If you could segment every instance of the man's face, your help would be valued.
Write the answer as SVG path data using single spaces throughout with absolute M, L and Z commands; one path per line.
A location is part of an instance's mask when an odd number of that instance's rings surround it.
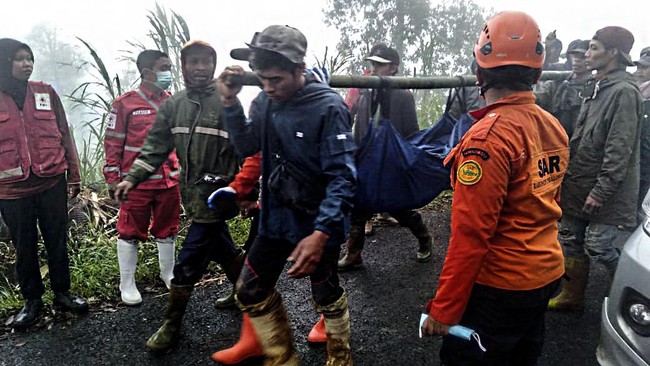
M 263 89 L 272 100 L 278 102 L 283 102 L 289 100 L 302 86 L 302 71 L 300 67 L 293 72 L 284 71 L 276 67 L 263 70 L 256 70 L 255 73 L 263 85 Z
M 382 63 L 374 61 L 371 61 L 371 75 L 374 76 L 391 76 L 395 74 L 396 72 L 396 66 L 391 63 Z
M 209 84 L 213 80 L 215 69 L 214 60 L 211 53 L 207 50 L 197 50 L 188 54 L 185 60 L 184 67 L 184 75 L 190 84 L 196 86 L 201 86 Z
M 157 72 L 170 71 L 171 69 L 171 60 L 167 57 L 162 57 L 157 59 L 152 69 L 144 69 L 142 75 L 143 80 L 149 81 L 149 82 L 153 83 L 157 81 Z
M 584 54 L 580 53 L 570 53 L 569 56 L 571 63 L 572 72 L 576 74 L 582 74 L 590 72 L 586 65 L 586 57 Z
M 604 69 L 614 60 L 617 55 L 614 49 L 607 50 L 602 42 L 597 40 L 591 40 L 590 42 L 588 51 L 585 53 L 586 59 L 586 66 L 591 70 L 600 70 Z
M 635 76 L 639 82 L 645 82 L 650 80 L 650 66 L 637 65 L 637 70 L 636 68 Z
M 17 79 L 24 81 L 28 80 L 32 73 L 33 69 L 33 61 L 32 57 L 28 51 L 24 49 L 19 49 L 16 53 L 13 60 L 12 72 L 12 76 Z

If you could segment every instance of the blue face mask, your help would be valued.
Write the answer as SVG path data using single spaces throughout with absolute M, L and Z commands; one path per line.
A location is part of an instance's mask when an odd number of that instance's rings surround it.
M 171 71 L 161 71 L 163 72 L 158 72 L 156 73 L 157 77 L 157 79 L 155 83 L 156 86 L 163 90 L 167 90 L 170 86 L 172 82 L 172 75 Z

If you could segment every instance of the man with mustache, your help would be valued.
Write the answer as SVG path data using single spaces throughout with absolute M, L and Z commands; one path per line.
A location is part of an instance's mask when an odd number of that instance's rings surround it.
M 153 174 L 168 158 L 171 151 L 175 149 L 181 166 L 180 183 L 184 208 L 191 223 L 174 267 L 167 307 L 162 326 L 145 344 L 151 351 L 165 351 L 174 345 L 178 339 L 182 320 L 195 283 L 200 279 L 211 260 L 218 262 L 224 270 L 229 280 L 234 284 L 238 277 L 244 256 L 243 251 L 235 247 L 225 220 L 236 216 L 238 209 L 235 202 L 210 209 L 206 200 L 213 191 L 230 183 L 239 169 L 241 160 L 236 155 L 225 128 L 222 113 L 223 109 L 213 77 L 216 65 L 216 51 L 206 42 L 195 40 L 187 43 L 181 50 L 181 65 L 186 88 L 167 99 L 161 107 L 141 150 L 139 157 L 135 160 L 129 173 L 116 187 L 115 196 L 122 201 L 126 200 L 130 191 Z

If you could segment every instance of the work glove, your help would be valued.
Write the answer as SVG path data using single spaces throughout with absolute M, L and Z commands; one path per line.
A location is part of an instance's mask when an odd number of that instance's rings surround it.
M 321 83 L 328 84 L 329 84 L 330 80 L 330 75 L 328 70 L 324 67 L 320 68 L 321 67 L 314 67 L 308 71 L 313 75 L 314 79 Z
M 231 205 L 235 202 L 237 193 L 235 189 L 231 187 L 227 186 L 218 189 L 211 193 L 207 200 L 208 208 L 215 209 L 220 206 L 224 206 Z

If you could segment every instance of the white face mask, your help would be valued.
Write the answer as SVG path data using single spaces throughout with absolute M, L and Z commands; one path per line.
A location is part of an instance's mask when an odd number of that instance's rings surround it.
M 156 73 L 157 77 L 157 79 L 155 83 L 156 86 L 163 90 L 167 90 L 170 86 L 172 82 L 172 75 L 171 71 L 162 71 Z

